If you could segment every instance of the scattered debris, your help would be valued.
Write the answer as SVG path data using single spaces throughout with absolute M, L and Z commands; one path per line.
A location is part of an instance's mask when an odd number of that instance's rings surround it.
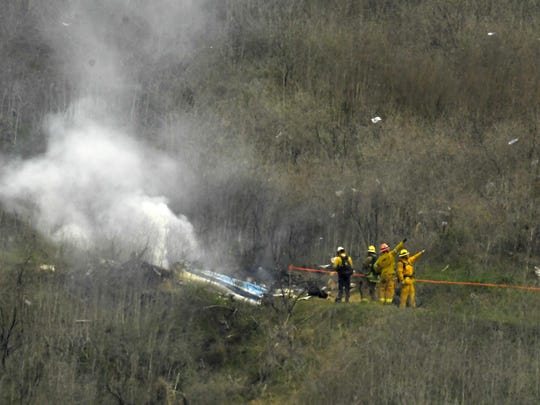
M 272 296 L 275 297 L 287 297 L 291 298 L 297 294 L 291 289 L 285 288 L 282 289 L 279 289 L 272 293 Z
M 508 142 L 508 145 L 512 145 L 516 143 L 517 141 L 518 143 L 519 138 L 515 138 L 511 140 Z
M 233 296 L 252 303 L 259 304 L 268 291 L 265 287 L 251 282 L 241 280 L 219 273 L 207 270 L 184 269 L 189 278 L 205 281 L 224 289 Z
M 486 35 L 491 36 L 495 35 L 495 32 L 487 32 L 489 33 Z
M 376 123 L 382 121 L 382 118 L 380 116 L 376 116 L 372 118 L 371 117 L 371 122 L 374 123 Z
M 38 270 L 42 271 L 46 271 L 55 272 L 55 265 L 51 264 L 41 264 L 40 266 L 39 264 Z
M 105 274 L 112 284 L 119 282 L 124 284 L 128 283 L 142 283 L 149 287 L 157 287 L 166 281 L 173 279 L 174 271 L 146 262 L 139 257 L 134 257 L 124 262 L 117 262 L 113 260 L 101 260 L 99 264 L 91 267 L 85 272 L 85 276 L 92 279 L 98 279 Z
M 535 265 L 534 271 L 537 277 L 540 278 L 540 267 L 536 266 Z
M 327 288 L 326 286 L 321 288 L 314 284 L 312 284 L 308 286 L 307 292 L 308 296 L 311 296 L 325 299 L 328 297 Z

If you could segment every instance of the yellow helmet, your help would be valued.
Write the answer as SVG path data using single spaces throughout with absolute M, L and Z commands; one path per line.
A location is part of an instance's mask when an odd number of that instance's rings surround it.
M 406 249 L 402 249 L 399 254 L 400 257 L 405 257 L 409 255 L 409 253 Z
M 370 245 L 368 248 L 367 252 L 372 253 L 376 253 L 376 249 L 374 245 Z

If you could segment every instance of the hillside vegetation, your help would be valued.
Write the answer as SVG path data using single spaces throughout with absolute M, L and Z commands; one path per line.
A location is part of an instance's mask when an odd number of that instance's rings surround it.
M 533 267 L 540 264 L 540 69 L 540 6 L 536 0 L 463 1 L 459 0 L 374 1 L 370 0 L 201 0 L 193 18 L 183 18 L 175 2 L 159 0 L 151 8 L 144 0 L 120 1 L 11 0 L 0 3 L 0 166 L 35 157 L 47 150 L 48 135 L 44 125 L 50 114 L 69 114 L 80 99 L 105 100 L 107 118 L 150 147 L 162 151 L 181 167 L 182 181 L 168 185 L 171 210 L 184 215 L 192 222 L 209 267 L 238 269 L 245 277 L 261 267 L 286 286 L 287 265 L 326 264 L 338 245 L 344 245 L 357 262 L 368 244 L 395 243 L 407 236 L 409 250 L 427 249 L 418 269 L 425 277 L 534 285 Z M 91 252 L 75 258 L 69 246 L 57 246 L 35 228 L 30 217 L 0 205 L 0 403 L 148 403 L 235 403 L 536 404 L 540 396 L 540 298 L 537 292 L 450 286 L 417 286 L 423 305 L 415 311 L 372 305 L 335 305 L 323 300 L 284 300 L 258 307 L 225 299 L 206 287 L 170 281 L 156 285 L 140 278 L 137 266 L 127 268 L 124 275 L 107 271 L 106 260 L 116 260 L 114 245 L 98 258 Z M 94 38 L 112 46 L 109 54 L 95 49 Z M 42 263 L 55 263 L 54 274 L 36 271 Z M 10 181 L 2 176 L 1 189 Z M 121 80 L 109 71 L 122 72 Z
M 138 404 L 313 404 L 430 403 L 535 404 L 540 396 L 540 328 L 540 296 L 534 292 L 450 286 L 426 286 L 418 283 L 418 294 L 422 305 L 415 310 L 355 302 L 340 304 L 317 298 L 306 301 L 280 297 L 257 306 L 230 299 L 208 285 L 182 282 L 174 278 L 155 285 L 137 265 L 125 266 L 120 271 L 104 264 L 94 264 L 91 269 L 57 268 L 54 273 L 37 272 L 32 265 L 17 264 L 9 266 L 2 256 L 0 308 L 0 399 L 1 403 Z
M 456 262 L 475 267 L 495 267 L 521 274 L 537 259 L 540 251 L 538 117 L 540 74 L 537 68 L 540 12 L 536 1 L 501 0 L 492 2 L 444 1 L 381 2 L 367 1 L 206 1 L 202 5 L 207 25 L 194 33 L 190 51 L 173 54 L 146 44 L 142 16 L 135 10 L 99 1 L 90 9 L 105 37 L 123 51 L 119 58 L 127 75 L 138 83 L 136 90 L 128 90 L 129 113 L 119 112 L 145 141 L 165 150 L 183 164 L 191 185 L 172 202 L 191 219 L 207 246 L 222 246 L 227 241 L 242 241 L 223 247 L 247 266 L 257 262 L 271 267 L 327 259 L 338 244 L 346 245 L 354 255 L 362 255 L 366 244 L 398 241 L 404 236 L 430 251 L 427 260 Z M 40 122 L 47 113 L 61 111 L 87 91 L 65 65 L 69 46 L 58 39 L 65 29 L 76 29 L 76 20 L 68 28 L 59 24 L 66 4 L 55 0 L 43 5 L 18 0 L 3 5 L 0 51 L 3 59 L 0 81 L 3 91 L 0 113 L 3 152 L 26 156 L 41 152 L 46 142 Z M 79 69 L 94 69 L 93 50 L 75 48 Z M 114 90 L 94 81 L 94 92 L 109 95 Z M 68 49 L 53 49 L 53 38 Z M 377 115 L 383 119 L 375 125 L 369 120 Z

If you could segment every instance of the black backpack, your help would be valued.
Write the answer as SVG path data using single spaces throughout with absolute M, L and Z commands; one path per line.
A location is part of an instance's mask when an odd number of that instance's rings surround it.
M 344 275 L 352 275 L 354 271 L 350 264 L 348 256 L 340 256 L 342 262 L 340 266 L 337 270 L 340 273 Z
M 375 254 L 370 254 L 372 253 L 368 254 L 368 255 L 371 260 L 370 261 L 367 265 L 363 264 L 362 272 L 366 275 L 371 275 L 369 274 L 377 275 L 377 273 L 374 268 L 374 265 L 377 260 L 378 256 Z

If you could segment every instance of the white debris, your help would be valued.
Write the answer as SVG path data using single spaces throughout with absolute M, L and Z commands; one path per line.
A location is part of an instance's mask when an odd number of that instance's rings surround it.
M 378 116 L 374 116 L 376 117 L 371 118 L 372 123 L 376 123 L 382 120 L 382 118 Z
M 536 276 L 540 278 L 540 267 L 536 266 L 535 267 L 534 271 L 536 275 Z
M 489 33 L 486 35 L 491 36 L 495 35 L 495 32 L 487 32 Z
M 344 192 L 343 190 L 337 190 L 335 193 L 336 196 L 339 197 L 343 196 Z
M 517 141 L 518 143 L 519 138 L 515 138 L 511 140 L 508 142 L 508 145 L 511 145 L 516 143 Z
M 62 22 L 62 25 L 67 27 L 71 25 L 70 24 L 66 22 Z
M 44 271 L 56 272 L 55 271 L 55 266 L 51 264 L 42 264 L 39 266 L 39 270 Z

